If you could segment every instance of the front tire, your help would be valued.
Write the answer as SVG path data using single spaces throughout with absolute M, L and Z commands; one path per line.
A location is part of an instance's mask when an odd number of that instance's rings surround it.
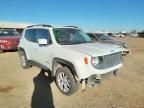
M 31 67 L 31 66 L 27 59 L 24 51 L 20 51 L 19 53 L 20 57 L 20 63 L 22 68 L 26 69 Z
M 75 79 L 72 74 L 70 69 L 67 67 L 62 67 L 57 70 L 55 78 L 56 84 L 59 90 L 65 95 L 71 95 L 75 92 L 77 91 L 78 87 L 78 86 Z

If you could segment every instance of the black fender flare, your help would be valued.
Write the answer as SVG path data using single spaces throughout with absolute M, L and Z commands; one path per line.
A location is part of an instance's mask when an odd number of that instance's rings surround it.
M 78 77 L 78 76 L 75 69 L 74 65 L 70 62 L 66 60 L 59 58 L 55 57 L 53 60 L 52 65 L 52 74 L 54 77 L 54 65 L 56 62 L 66 66 L 69 68 L 74 76 Z
M 18 48 L 18 52 L 23 51 L 25 54 L 25 50 L 23 48 L 19 47 Z

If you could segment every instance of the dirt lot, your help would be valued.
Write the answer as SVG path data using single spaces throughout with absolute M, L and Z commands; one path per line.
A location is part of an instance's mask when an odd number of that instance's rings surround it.
M 20 67 L 19 61 L 19 57 L 17 52 L 7 52 L 0 55 L 0 108 L 55 108 L 110 108 L 144 108 L 144 39 L 138 38 L 119 38 L 122 40 L 126 40 L 128 43 L 132 52 L 133 53 L 125 57 L 124 58 L 124 66 L 120 70 L 120 77 L 111 77 L 104 81 L 100 85 L 95 88 L 90 88 L 85 91 L 80 90 L 75 94 L 71 96 L 65 96 L 60 93 L 55 84 L 51 79 L 47 77 L 40 73 L 40 69 L 34 67 L 30 69 L 25 70 Z

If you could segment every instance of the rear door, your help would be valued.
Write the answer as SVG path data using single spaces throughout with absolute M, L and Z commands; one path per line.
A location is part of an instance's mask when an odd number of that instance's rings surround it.
M 25 43 L 25 46 L 24 46 L 26 53 L 27 58 L 31 60 L 35 61 L 35 52 L 36 54 L 35 50 L 36 52 L 36 47 L 35 46 L 37 45 L 36 38 L 36 29 L 27 29 L 25 33 L 25 39 L 26 39 L 24 43 Z

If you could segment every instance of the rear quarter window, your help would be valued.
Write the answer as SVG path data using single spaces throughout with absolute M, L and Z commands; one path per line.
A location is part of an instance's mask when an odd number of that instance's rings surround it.
M 27 29 L 25 33 L 25 37 L 28 41 L 35 42 L 36 42 L 36 30 L 34 29 L 29 29 L 28 30 Z

